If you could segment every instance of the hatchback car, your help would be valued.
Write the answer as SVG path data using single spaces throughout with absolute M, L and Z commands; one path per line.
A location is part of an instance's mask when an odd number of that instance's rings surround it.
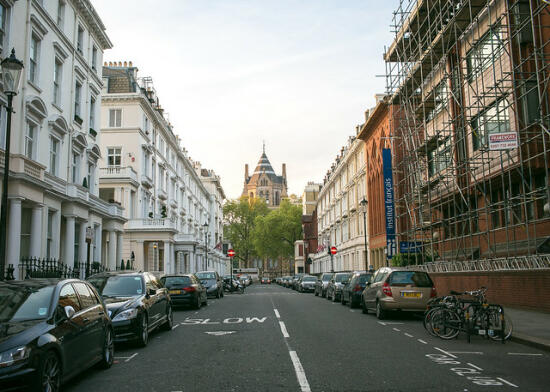
M 350 308 L 353 308 L 357 306 L 361 303 L 361 299 L 362 293 L 365 288 L 367 283 L 371 278 L 373 274 L 369 272 L 361 271 L 363 272 L 354 272 L 351 277 L 350 281 L 344 286 L 341 297 L 341 301 L 342 305 L 349 304 Z
M 347 272 L 341 272 L 339 273 L 335 273 L 329 282 L 327 286 L 326 294 L 326 298 L 332 300 L 333 303 L 339 300 L 342 292 L 343 287 L 348 283 L 351 273 Z
M 315 284 L 314 291 L 315 296 L 319 296 L 324 297 L 326 296 L 326 290 L 329 283 L 334 274 L 332 273 L 323 273 L 320 278 L 318 278 Z
M 63 382 L 98 362 L 104 368 L 109 368 L 113 362 L 113 329 L 104 304 L 95 289 L 89 283 L 76 279 L 32 279 L 22 281 L 0 282 L 0 391 L 18 390 L 23 387 L 39 391 L 58 391 Z
M 300 280 L 298 284 L 298 291 L 302 293 L 305 292 L 313 292 L 314 290 L 314 286 L 317 279 L 315 276 L 305 275 Z
M 262 277 L 260 281 L 262 285 L 263 284 L 271 284 L 271 279 L 268 277 Z
M 115 342 L 134 341 L 140 346 L 147 346 L 149 338 L 149 333 L 158 327 L 168 330 L 172 329 L 173 317 L 170 297 L 167 290 L 154 275 L 147 272 L 119 271 L 117 272 L 106 272 L 90 276 L 88 280 L 97 290 L 102 297 L 106 305 L 113 324 L 115 335 Z
M 191 306 L 196 309 L 198 309 L 203 305 L 207 305 L 207 289 L 202 285 L 200 280 L 193 274 L 175 274 L 173 275 L 166 275 L 160 278 L 162 284 L 168 289 L 173 306 L 183 305 L 184 306 Z
M 218 298 L 222 298 L 224 294 L 223 281 L 219 274 L 215 271 L 202 271 L 195 274 L 207 291 L 207 295 L 213 297 Z
M 366 287 L 362 294 L 362 298 L 361 302 L 363 313 L 368 313 L 369 310 L 374 310 L 378 319 L 384 319 L 389 311 L 409 311 L 420 312 L 426 310 L 428 301 L 437 295 L 433 281 L 427 273 L 423 271 L 392 267 L 383 267 L 376 272 L 371 281 Z

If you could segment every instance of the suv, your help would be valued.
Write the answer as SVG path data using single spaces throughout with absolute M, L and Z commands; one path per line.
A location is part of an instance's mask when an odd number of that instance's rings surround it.
M 325 297 L 326 293 L 327 287 L 330 281 L 334 274 L 332 273 L 323 273 L 320 278 L 318 278 L 315 284 L 314 291 L 314 295 L 317 296 Z
M 366 287 L 362 294 L 361 302 L 363 313 L 368 313 L 369 310 L 374 310 L 378 319 L 384 319 L 389 311 L 412 311 L 421 312 L 426 310 L 428 301 L 437 295 L 433 281 L 427 273 L 423 271 L 411 269 L 392 267 L 383 267 L 378 270 Z
M 343 287 L 347 284 L 352 274 L 348 272 L 341 272 L 339 273 L 335 273 L 327 285 L 326 296 L 327 299 L 332 299 L 332 302 L 335 302 L 340 299 Z
M 373 272 L 359 271 L 353 273 L 351 278 L 349 282 L 344 286 L 341 297 L 341 301 L 342 305 L 349 304 L 350 308 L 354 308 L 356 306 L 360 304 L 361 300 L 362 293 L 365 288 L 368 281 L 372 278 Z
M 200 271 L 195 274 L 207 291 L 207 296 L 213 296 L 216 298 L 222 298 L 224 295 L 224 285 L 222 279 L 219 274 L 215 271 Z

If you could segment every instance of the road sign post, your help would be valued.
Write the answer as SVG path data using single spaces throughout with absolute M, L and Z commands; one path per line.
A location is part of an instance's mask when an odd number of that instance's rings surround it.
M 337 248 L 335 246 L 331 246 L 333 247 L 330 247 L 331 266 L 331 273 L 334 273 L 334 265 L 333 258 L 334 256 L 337 252 Z
M 230 258 L 230 284 L 232 287 L 233 283 L 233 257 L 235 256 L 235 252 L 233 249 L 229 249 L 227 252 L 227 254 Z

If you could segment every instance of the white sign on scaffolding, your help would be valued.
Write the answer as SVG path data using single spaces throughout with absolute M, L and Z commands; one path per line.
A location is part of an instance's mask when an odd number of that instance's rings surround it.
M 494 150 L 504 150 L 513 149 L 518 147 L 518 136 L 516 132 L 504 132 L 500 133 L 494 133 L 488 135 L 489 139 L 489 150 L 493 151 Z

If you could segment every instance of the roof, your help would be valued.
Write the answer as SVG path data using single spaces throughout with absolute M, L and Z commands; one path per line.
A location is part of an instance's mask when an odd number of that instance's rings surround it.
M 257 165 L 252 176 L 247 179 L 246 183 L 256 183 L 261 175 L 266 175 L 272 183 L 284 184 L 284 180 L 282 176 L 277 176 L 265 152 L 263 152 Z
M 103 66 L 103 77 L 108 79 L 107 89 L 108 93 L 132 93 L 136 92 L 136 82 L 132 76 L 134 72 L 135 68 L 125 67 L 109 67 Z

